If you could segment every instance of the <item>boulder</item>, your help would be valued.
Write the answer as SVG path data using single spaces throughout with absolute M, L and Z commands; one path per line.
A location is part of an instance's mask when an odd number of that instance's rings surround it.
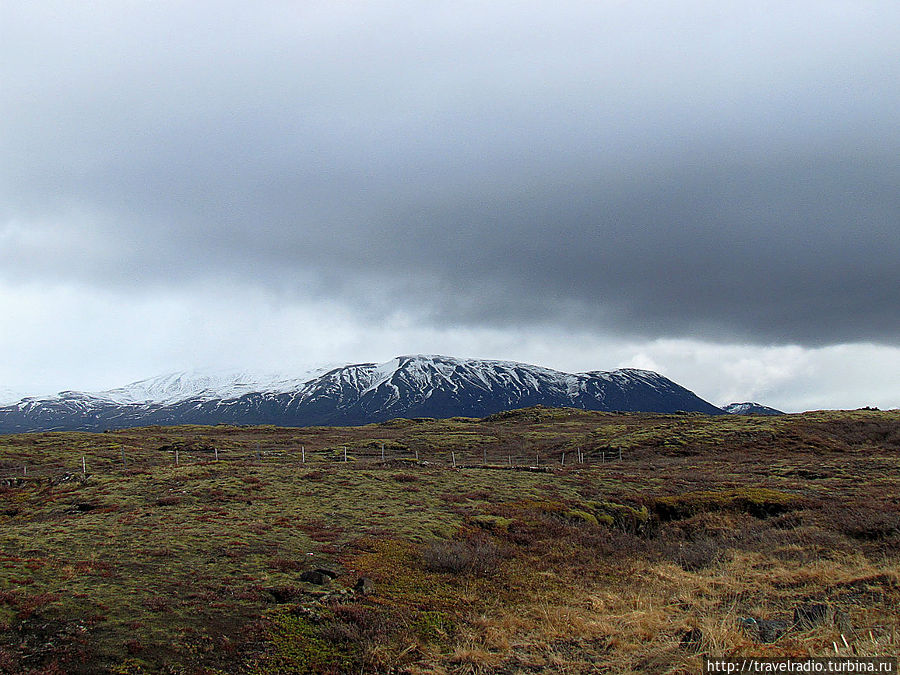
M 295 586 L 280 586 L 278 587 L 267 587 L 262 589 L 266 592 L 269 593 L 277 604 L 283 604 L 296 602 L 303 594 L 303 590 Z
M 317 585 L 324 585 L 330 582 L 334 578 L 333 573 L 324 571 L 319 569 L 307 570 L 300 574 L 300 581 Z
M 361 595 L 369 595 L 374 593 L 375 587 L 374 582 L 370 579 L 366 577 L 360 577 L 354 586 L 354 591 Z

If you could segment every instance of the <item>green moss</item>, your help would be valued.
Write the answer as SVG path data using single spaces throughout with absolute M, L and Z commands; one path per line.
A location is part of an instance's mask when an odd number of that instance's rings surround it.
M 609 501 L 590 501 L 585 503 L 585 508 L 593 512 L 600 521 L 626 529 L 637 530 L 644 526 L 650 520 L 650 513 L 645 505 L 638 508 Z
M 379 451 L 383 447 L 386 453 L 408 452 L 409 448 L 407 444 L 395 440 L 382 438 L 375 438 L 373 439 L 364 439 L 353 441 L 346 443 L 348 449 L 359 448 L 372 451 Z
M 274 619 L 269 634 L 270 651 L 262 673 L 290 673 L 299 675 L 309 673 L 345 672 L 353 666 L 354 658 L 344 645 L 338 645 L 325 639 L 320 635 L 317 627 L 305 618 L 291 615 L 282 615 Z
M 570 509 L 563 514 L 569 520 L 586 522 L 595 525 L 599 525 L 598 518 L 594 514 L 578 509 Z
M 451 635 L 454 629 L 454 623 L 448 612 L 434 611 L 420 612 L 412 624 L 412 628 L 417 637 L 426 642 L 434 642 Z
M 612 527 L 611 526 L 615 525 L 615 520 L 613 516 L 604 513 L 598 516 L 595 516 L 599 524 Z
M 427 428 L 418 433 L 414 433 L 409 436 L 415 445 L 424 449 L 440 451 L 461 450 L 471 450 L 496 444 L 498 441 L 497 437 L 464 430 L 438 430 Z
M 559 514 L 565 512 L 568 508 L 565 503 L 558 501 L 550 501 L 531 499 L 521 500 L 516 506 L 521 510 L 536 511 L 551 514 Z
M 471 517 L 471 521 L 475 524 L 486 529 L 495 530 L 507 530 L 514 521 L 513 519 L 495 515 L 482 514 Z

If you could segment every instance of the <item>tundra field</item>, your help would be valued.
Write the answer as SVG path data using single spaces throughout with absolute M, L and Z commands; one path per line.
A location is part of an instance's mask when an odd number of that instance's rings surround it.
M 0 436 L 0 673 L 690 673 L 699 672 L 703 656 L 898 655 L 900 646 L 900 412 L 867 410 L 765 417 L 623 414 L 532 408 L 480 418 L 398 420 L 355 428 L 151 427 L 103 433 L 40 433 Z

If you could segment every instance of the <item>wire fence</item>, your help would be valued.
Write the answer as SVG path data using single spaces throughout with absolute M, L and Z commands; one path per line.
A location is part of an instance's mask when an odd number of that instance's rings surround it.
M 580 449 L 548 452 L 534 451 L 500 451 L 491 448 L 442 450 L 405 448 L 340 445 L 314 449 L 300 447 L 269 446 L 258 443 L 235 448 L 221 449 L 208 445 L 201 449 L 186 447 L 169 447 L 157 449 L 119 447 L 114 449 L 92 450 L 82 453 L 75 450 L 67 460 L 45 461 L 10 458 L 0 459 L 0 485 L 12 485 L 42 479 L 52 482 L 82 478 L 92 474 L 134 472 L 165 466 L 175 467 L 217 463 L 233 463 L 241 465 L 273 465 L 318 468 L 327 467 L 359 468 L 386 465 L 421 467 L 499 469 L 545 471 L 568 469 L 623 461 L 622 448 L 609 448 L 585 452 Z

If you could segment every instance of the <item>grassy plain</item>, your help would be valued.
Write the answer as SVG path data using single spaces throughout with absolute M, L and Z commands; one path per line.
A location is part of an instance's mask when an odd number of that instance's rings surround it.
M 698 672 L 702 655 L 898 655 L 900 649 L 900 413 L 867 410 L 768 417 L 620 414 L 534 408 L 479 419 L 401 420 L 355 428 L 194 427 L 146 428 L 103 433 L 39 433 L 0 437 L 0 673 L 485 673 Z

